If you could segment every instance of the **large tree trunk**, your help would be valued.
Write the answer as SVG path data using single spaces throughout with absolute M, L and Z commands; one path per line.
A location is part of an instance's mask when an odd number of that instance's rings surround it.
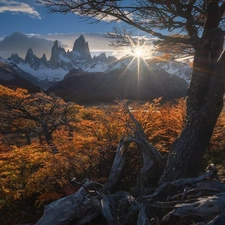
M 52 134 L 52 133 L 49 129 L 46 123 L 45 125 L 44 123 L 43 128 L 43 134 L 45 138 L 45 140 L 47 144 L 51 149 L 52 153 L 54 154 L 58 153 L 58 150 L 56 146 L 53 141 Z
M 196 51 L 194 59 L 194 65 L 191 84 L 190 84 L 187 101 L 187 119 L 186 126 L 177 140 L 173 144 L 169 153 L 166 166 L 163 174 L 161 178 L 161 182 L 178 179 L 184 177 L 195 176 L 197 173 L 205 152 L 208 146 L 213 130 L 223 106 L 224 85 L 225 75 L 224 69 L 225 61 L 225 54 L 223 54 L 220 59 L 219 57 L 223 49 L 222 43 L 223 43 L 223 33 L 218 29 L 216 33 L 217 39 L 213 40 L 210 39 L 210 42 L 205 45 L 204 42 Z
M 27 145 L 31 145 L 31 137 L 29 127 L 27 130 L 26 128 L 25 134 Z
M 221 55 L 223 51 L 224 36 L 223 31 L 218 27 L 222 16 L 217 0 L 208 2 L 207 15 L 207 19 L 201 39 L 195 40 L 199 43 L 193 43 L 196 52 L 195 52 L 192 78 L 188 92 L 187 105 L 186 127 L 185 127 L 180 136 L 173 144 L 168 156 L 167 163 L 160 181 L 163 182 L 170 180 L 175 180 L 183 177 L 187 177 L 196 175 L 200 164 L 208 145 L 213 132 L 213 130 L 223 106 L 224 85 L 225 75 L 224 68 L 225 58 L 225 54 Z

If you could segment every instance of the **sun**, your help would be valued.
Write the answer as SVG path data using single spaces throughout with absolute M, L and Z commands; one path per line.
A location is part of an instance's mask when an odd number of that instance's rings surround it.
M 135 46 L 132 52 L 132 55 L 137 58 L 144 57 L 146 53 L 143 47 L 144 46 Z
M 151 57 L 153 53 L 153 46 L 151 45 L 149 45 L 148 41 L 143 39 L 143 41 L 140 37 L 139 39 L 135 41 L 131 39 L 129 39 L 130 45 L 130 49 L 128 54 L 129 54 L 135 58 L 142 58 L 144 59 L 151 58 Z

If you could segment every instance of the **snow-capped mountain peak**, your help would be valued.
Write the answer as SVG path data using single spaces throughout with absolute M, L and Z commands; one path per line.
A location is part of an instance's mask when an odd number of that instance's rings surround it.
M 74 69 L 81 69 L 90 72 L 104 72 L 108 67 L 116 58 L 112 56 L 107 57 L 105 53 L 103 53 L 98 56 L 91 57 L 91 55 L 88 44 L 85 40 L 84 36 L 82 34 L 74 43 L 73 50 L 65 52 L 65 49 L 60 46 L 57 40 L 54 43 L 51 50 L 51 56 L 48 61 L 44 52 L 43 55 L 40 59 L 36 56 L 31 48 L 28 49 L 25 59 L 20 58 L 16 53 L 12 54 L 10 58 L 7 61 L 13 65 L 14 64 L 19 68 L 24 71 L 31 74 L 36 77 L 40 81 L 46 81 L 51 82 L 58 81 L 62 80 L 65 75 L 70 71 Z

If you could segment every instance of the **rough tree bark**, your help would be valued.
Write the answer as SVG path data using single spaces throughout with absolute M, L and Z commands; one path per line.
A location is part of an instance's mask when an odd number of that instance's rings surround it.
M 53 141 L 52 135 L 52 131 L 50 129 L 47 124 L 44 124 L 42 125 L 43 129 L 43 134 L 46 142 L 49 147 L 50 147 L 53 154 L 57 154 L 58 152 L 58 150 L 56 146 Z
M 173 144 L 169 154 L 166 166 L 160 181 L 163 182 L 170 180 L 175 180 L 184 177 L 195 176 L 199 171 L 198 167 L 201 163 L 201 161 L 208 146 L 214 127 L 223 107 L 223 102 L 225 73 L 224 69 L 225 61 L 225 53 L 222 54 L 223 50 L 224 36 L 223 32 L 218 28 L 220 19 L 218 16 L 218 11 L 214 10 L 210 8 L 208 18 L 202 38 L 194 45 L 196 50 L 194 58 L 194 63 L 191 83 L 189 88 L 187 102 L 187 120 L 186 125 L 178 139 Z M 216 6 L 210 4 L 209 7 L 218 7 L 218 3 Z

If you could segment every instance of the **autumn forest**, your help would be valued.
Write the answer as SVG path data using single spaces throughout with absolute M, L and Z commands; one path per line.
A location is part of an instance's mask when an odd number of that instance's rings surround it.
M 112 105 L 82 106 L 70 102 L 66 102 L 54 95 L 42 92 L 38 93 L 29 93 L 24 89 L 19 88 L 15 90 L 0 86 L 0 183 L 0 224 L 10 224 L 34 222 L 40 218 L 44 206 L 52 201 L 71 194 L 81 187 L 73 181 L 74 177 L 79 182 L 87 178 L 103 184 L 110 172 L 115 153 L 119 140 L 130 133 L 133 125 L 128 114 L 120 100 L 116 100 Z M 171 102 L 165 102 L 160 98 L 149 102 L 125 102 L 136 119 L 141 124 L 149 142 L 159 149 L 162 155 L 166 153 L 185 125 L 185 99 L 178 99 Z M 203 168 L 211 162 L 217 163 L 220 167 L 225 159 L 224 154 L 225 116 L 223 111 L 219 119 L 205 157 Z M 129 149 L 125 168 L 122 175 L 121 182 L 115 187 L 128 192 L 136 181 L 136 174 L 141 165 L 137 147 L 133 143 Z

